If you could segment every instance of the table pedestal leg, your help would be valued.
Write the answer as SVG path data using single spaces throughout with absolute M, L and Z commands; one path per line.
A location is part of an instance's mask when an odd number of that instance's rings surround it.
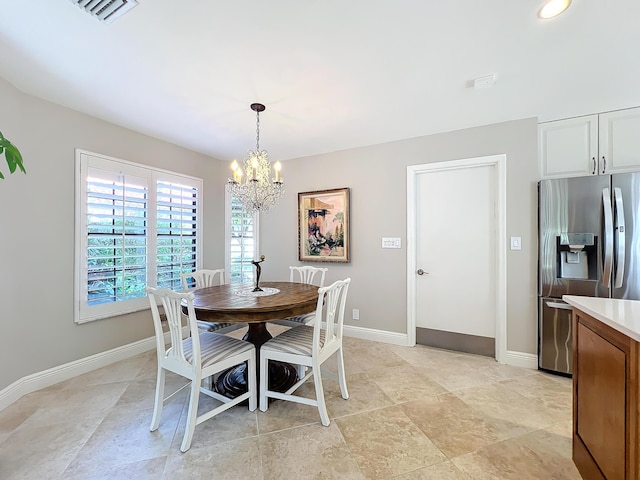
M 215 382 L 215 387 L 218 392 L 226 396 L 234 398 L 246 392 L 247 391 L 246 364 L 242 364 L 227 370 L 220 373 Z M 297 371 L 294 365 L 286 363 L 269 361 L 269 387 L 271 390 L 283 392 L 287 390 L 297 382 Z M 248 331 L 242 339 L 248 341 L 256 346 L 256 356 L 258 363 L 260 356 L 260 347 L 267 341 L 272 338 L 266 327 L 266 322 L 250 323 Z M 256 378 L 258 389 L 260 384 L 259 379 L 259 365 L 256 372 L 257 380 Z

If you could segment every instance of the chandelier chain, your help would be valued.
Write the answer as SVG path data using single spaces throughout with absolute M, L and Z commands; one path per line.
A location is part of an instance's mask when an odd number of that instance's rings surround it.
M 257 118 L 256 123 L 256 153 L 260 151 L 259 147 L 260 127 L 260 120 L 259 116 L 260 112 L 258 110 L 256 113 Z

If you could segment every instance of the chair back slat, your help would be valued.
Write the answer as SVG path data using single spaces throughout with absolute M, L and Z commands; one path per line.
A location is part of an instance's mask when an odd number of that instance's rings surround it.
M 191 292 L 185 293 L 176 292 L 165 288 L 158 289 L 147 287 L 147 291 L 150 301 L 156 334 L 158 354 L 177 363 L 192 367 L 197 367 L 200 357 L 200 346 L 197 323 L 193 303 L 194 296 Z M 183 320 L 186 316 L 188 328 L 187 336 L 191 336 L 193 362 L 189 362 L 185 356 L 183 340 L 186 336 L 183 332 Z M 158 306 L 159 299 L 166 317 L 169 330 L 169 343 L 168 347 L 164 345 L 162 328 Z M 182 304 L 186 304 L 188 312 L 187 316 L 182 314 Z
M 180 274 L 184 290 L 189 290 L 195 288 L 200 288 L 225 284 L 226 283 L 225 276 L 225 269 L 203 269 L 192 272 L 184 273 Z
M 317 284 L 320 288 L 324 286 L 326 272 L 329 270 L 327 268 L 323 268 L 308 266 L 302 266 L 298 267 L 294 266 L 290 266 L 290 281 L 295 282 L 309 284 L 314 284 L 314 279 L 317 274 L 321 275 Z
M 349 286 L 351 279 L 347 279 L 337 281 L 326 287 L 319 288 L 318 293 L 318 301 L 316 309 L 316 321 L 314 324 L 313 354 L 319 353 L 330 346 L 333 342 L 342 341 L 346 300 Z M 324 337 L 324 341 L 320 340 Z

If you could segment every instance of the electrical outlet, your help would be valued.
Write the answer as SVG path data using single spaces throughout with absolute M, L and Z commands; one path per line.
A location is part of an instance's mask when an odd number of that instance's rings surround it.
M 352 319 L 355 320 L 359 320 L 359 309 L 353 309 L 352 312 Z

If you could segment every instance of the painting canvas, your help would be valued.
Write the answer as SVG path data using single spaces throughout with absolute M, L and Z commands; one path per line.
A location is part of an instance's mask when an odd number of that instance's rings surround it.
M 299 261 L 336 262 L 349 262 L 349 193 L 349 188 L 298 193 L 299 239 Z

